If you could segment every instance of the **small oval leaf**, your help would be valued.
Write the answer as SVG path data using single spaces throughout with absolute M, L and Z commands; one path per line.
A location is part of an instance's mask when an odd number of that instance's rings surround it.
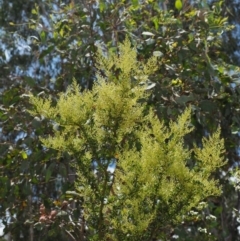
M 153 33 L 149 32 L 143 32 L 142 35 L 151 36 L 155 36 Z
M 153 55 L 157 57 L 162 57 L 163 55 L 164 54 L 160 51 L 155 51 L 154 50 Z
M 182 1 L 180 0 L 176 0 L 175 3 L 175 7 L 177 10 L 181 10 L 182 8 Z
M 22 151 L 21 154 L 23 159 L 27 159 L 27 153 L 24 151 Z

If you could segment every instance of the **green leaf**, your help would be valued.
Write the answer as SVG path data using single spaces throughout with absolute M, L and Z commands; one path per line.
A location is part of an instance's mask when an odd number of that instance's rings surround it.
M 55 163 L 51 163 L 47 169 L 45 178 L 46 182 L 48 182 L 52 175 L 53 170 L 55 166 Z
M 132 3 L 133 7 L 137 7 L 139 4 L 138 0 L 132 0 Z
M 64 35 L 64 29 L 62 27 L 59 32 L 60 36 L 63 37 Z
M 188 102 L 194 101 L 195 99 L 193 95 L 194 94 L 189 94 L 191 95 L 183 95 L 179 97 L 178 97 L 175 99 L 177 103 L 184 105 Z
M 34 224 L 34 228 L 35 228 L 40 231 L 41 230 L 44 228 L 44 224 L 40 222 L 38 222 Z
M 28 157 L 26 152 L 24 150 L 23 152 L 22 150 L 21 155 L 23 159 L 27 159 L 27 157 Z
M 4 105 L 9 106 L 15 104 L 20 100 L 19 89 L 20 88 L 14 88 L 10 89 L 5 92 L 4 93 L 2 96 L 2 100 Z
M 68 215 L 67 212 L 61 210 L 61 211 L 58 212 L 56 216 L 58 217 L 63 216 L 67 216 Z
M 176 0 L 175 3 L 175 8 L 180 11 L 182 8 L 182 4 L 181 0 Z
M 45 56 L 51 52 L 52 52 L 52 50 L 56 47 L 54 45 L 50 45 L 46 50 L 43 50 L 39 56 L 39 59 L 41 59 L 45 57 Z
M 62 163 L 60 163 L 59 166 L 59 172 L 61 176 L 66 177 L 67 173 L 67 171 L 66 166 Z
M 203 111 L 208 112 L 213 112 L 217 110 L 218 109 L 217 104 L 210 100 L 203 100 L 199 105 L 199 106 Z
M 99 6 L 99 7 L 101 14 L 106 8 L 106 3 L 104 1 L 100 1 Z
M 159 26 L 159 21 L 157 17 L 156 16 L 152 18 L 152 22 L 154 23 L 155 29 L 156 30 L 158 30 Z
M 45 31 L 42 31 L 40 34 L 41 41 L 44 42 L 46 39 L 46 35 Z
M 24 80 L 28 86 L 29 85 L 31 87 L 37 86 L 36 85 L 36 80 L 33 79 L 33 78 L 26 76 L 22 77 L 24 78 Z
M 66 197 L 69 198 L 76 197 L 80 198 L 83 196 L 81 195 L 75 191 L 67 191 L 66 193 Z
M 34 15 L 38 15 L 38 13 L 36 9 L 32 9 L 31 13 Z

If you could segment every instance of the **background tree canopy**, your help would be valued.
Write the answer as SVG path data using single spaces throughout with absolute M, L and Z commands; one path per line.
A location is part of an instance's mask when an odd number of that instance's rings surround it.
M 11 235 L 10 240 L 47 240 L 71 238 L 71 233 L 59 232 L 59 225 L 65 222 L 65 215 L 60 216 L 58 220 L 47 227 L 39 224 L 39 204 L 43 203 L 47 213 L 52 209 L 63 210 L 63 201 L 71 197 L 76 201 L 69 214 L 73 220 L 65 230 L 75 229 L 74 222 L 80 214 L 81 199 L 78 195 L 73 184 L 75 177 L 74 165 L 75 159 L 67 153 L 61 155 L 56 151 L 44 147 L 39 140 L 40 136 L 53 135 L 58 123 L 47 121 L 43 116 L 31 117 L 26 110 L 30 108 L 28 96 L 30 91 L 35 95 L 50 97 L 55 102 L 58 98 L 58 93 L 66 90 L 74 78 L 81 87 L 81 91 L 93 88 L 97 70 L 101 71 L 96 63 L 97 49 L 100 48 L 105 55 L 117 52 L 119 45 L 127 36 L 136 47 L 138 61 L 145 62 L 152 54 L 158 58 L 157 71 L 149 77 L 145 84 L 145 88 L 152 93 L 141 100 L 154 109 L 157 116 L 168 125 L 170 120 L 174 121 L 191 104 L 191 123 L 195 130 L 185 137 L 185 145 L 191 149 L 194 144 L 200 147 L 202 137 L 207 136 L 221 126 L 221 135 L 225 141 L 226 157 L 228 162 L 215 176 L 222 183 L 223 192 L 219 198 L 214 197 L 205 200 L 204 209 L 189 214 L 190 219 L 181 225 L 168 227 L 170 233 L 168 240 L 176 238 L 180 240 L 239 240 L 238 227 L 239 205 L 238 174 L 232 171 L 238 166 L 239 120 L 239 81 L 238 68 L 232 58 L 225 50 L 232 51 L 233 41 L 222 43 L 231 39 L 235 30 L 229 25 L 227 15 L 230 22 L 235 24 L 234 20 L 236 3 L 228 5 L 220 1 L 209 5 L 202 1 L 190 4 L 186 1 L 182 2 L 181 9 L 175 6 L 175 1 L 164 2 L 155 0 L 149 1 L 33 1 L 20 2 L 13 0 L 1 2 L 1 35 L 0 58 L 1 80 L 0 119 L 1 126 L 0 165 L 1 169 L 0 214 L 5 227 L 4 233 Z M 122 72 L 118 69 L 111 68 L 112 78 L 117 78 Z M 190 161 L 189 166 L 194 165 Z

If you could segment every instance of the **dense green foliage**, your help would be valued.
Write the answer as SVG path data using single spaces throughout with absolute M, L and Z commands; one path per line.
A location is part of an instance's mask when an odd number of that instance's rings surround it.
M 224 146 L 219 130 L 208 139 L 204 139 L 201 148 L 195 146 L 193 150 L 184 147 L 184 137 L 193 130 L 190 126 L 190 109 L 186 110 L 175 122 L 171 122 L 168 128 L 158 119 L 153 110 L 139 100 L 146 98 L 144 84 L 149 76 L 156 68 L 157 58 L 152 58 L 145 64 L 136 60 L 136 50 L 130 46 L 130 42 L 126 40 L 123 45 L 119 44 L 119 52 L 106 58 L 98 57 L 98 67 L 104 74 L 103 78 L 99 73 L 97 81 L 92 90 L 81 93 L 75 82 L 65 93 L 60 94 L 55 108 L 51 100 L 35 97 L 30 98 L 36 110 L 30 112 L 49 119 L 59 127 L 52 135 L 41 140 L 44 146 L 68 153 L 75 158 L 77 173 L 76 187 L 82 200 L 83 216 L 89 229 L 85 235 L 87 240 L 149 240 L 162 237 L 169 233 L 167 226 L 179 223 L 184 220 L 183 216 L 207 197 L 221 194 L 211 174 L 223 165 L 222 157 Z M 117 169 L 112 173 L 108 171 L 109 165 L 114 161 Z M 112 69 L 119 70 L 119 75 L 114 77 Z M 96 172 L 90 168 L 95 160 L 96 164 Z
M 81 86 L 81 90 L 92 89 L 98 67 L 96 62 L 97 50 L 99 46 L 105 54 L 117 51 L 119 44 L 127 36 L 136 47 L 138 60 L 143 63 L 152 55 L 158 56 L 157 71 L 148 78 L 145 88 L 152 91 L 139 102 L 147 102 L 145 112 L 151 106 L 161 121 L 166 125 L 177 120 L 178 116 L 184 112 L 185 108 L 191 105 L 191 122 L 195 129 L 184 138 L 185 146 L 191 149 L 201 144 L 202 137 L 214 132 L 221 126 L 221 137 L 225 138 L 226 158 L 228 162 L 215 177 L 219 178 L 224 191 L 219 198 L 205 199 L 204 210 L 188 213 L 189 221 L 176 226 L 166 227 L 179 240 L 239 240 L 238 228 L 239 191 L 228 181 L 232 176 L 236 177 L 232 171 L 239 161 L 238 148 L 240 115 L 238 68 L 232 64 L 224 49 L 235 49 L 234 43 L 222 45 L 222 36 L 231 36 L 227 19 L 222 17 L 228 15 L 232 24 L 237 14 L 232 0 L 229 5 L 217 1 L 209 7 L 204 0 L 190 5 L 187 0 L 182 2 L 181 10 L 176 9 L 175 1 L 163 2 L 159 0 L 144 1 L 102 0 L 98 2 L 85 0 L 77 1 L 33 1 L 3 0 L 1 4 L 1 32 L 0 67 L 1 71 L 0 82 L 1 93 L 0 104 L 0 136 L 1 140 L 0 151 L 0 214 L 5 226 L 5 233 L 11 232 L 11 240 L 60 240 L 73 239 L 67 229 L 72 231 L 78 241 L 83 239 L 84 231 L 79 232 L 79 226 L 74 224 L 81 215 L 81 198 L 75 198 L 77 203 L 71 202 L 72 211 L 68 210 L 68 222 L 60 217 L 53 223 L 45 225 L 39 223 L 39 203 L 44 203 L 47 214 L 52 209 L 57 210 L 61 208 L 62 201 L 68 197 L 69 193 L 73 194 L 75 189 L 73 185 L 75 175 L 72 167 L 75 161 L 67 152 L 60 156 L 56 150 L 43 148 L 38 136 L 55 135 L 53 128 L 59 127 L 41 117 L 33 118 L 26 111 L 29 107 L 28 95 L 30 90 L 34 95 L 50 97 L 54 102 L 59 99 L 58 92 L 64 92 L 74 79 Z M 112 78 L 118 78 L 120 70 L 111 68 Z

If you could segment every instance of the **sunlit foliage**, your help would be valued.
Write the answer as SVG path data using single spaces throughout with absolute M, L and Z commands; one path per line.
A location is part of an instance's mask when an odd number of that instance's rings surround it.
M 42 142 L 45 147 L 57 150 L 61 153 L 66 152 L 75 158 L 75 165 L 77 172 L 76 191 L 82 200 L 83 216 L 84 220 L 83 227 L 87 226 L 86 237 L 90 240 L 148 240 L 161 237 L 169 233 L 171 225 L 177 224 L 184 220 L 184 215 L 193 208 L 198 206 L 199 202 L 210 196 L 220 195 L 219 183 L 212 176 L 213 172 L 224 164 L 222 156 L 224 149 L 224 144 L 220 136 L 220 128 L 210 138 L 204 138 L 201 147 L 187 148 L 184 143 L 184 137 L 194 129 L 191 125 L 191 108 L 189 108 L 180 115 L 175 122 L 171 121 L 168 128 L 157 117 L 152 107 L 148 106 L 145 100 L 148 95 L 144 84 L 150 74 L 153 74 L 157 67 L 157 58 L 152 57 L 146 63 L 137 61 L 135 48 L 132 48 L 129 39 L 119 46 L 118 54 L 109 54 L 108 58 L 98 54 L 98 79 L 91 91 L 81 92 L 79 86 L 74 82 L 65 93 L 60 94 L 56 104 L 52 100 L 33 96 L 29 99 L 33 105 L 32 115 L 40 115 L 49 119 L 55 126 L 53 135 L 42 137 Z M 114 164 L 114 171 L 110 172 L 109 167 Z M 114 75 L 117 69 L 118 75 Z

